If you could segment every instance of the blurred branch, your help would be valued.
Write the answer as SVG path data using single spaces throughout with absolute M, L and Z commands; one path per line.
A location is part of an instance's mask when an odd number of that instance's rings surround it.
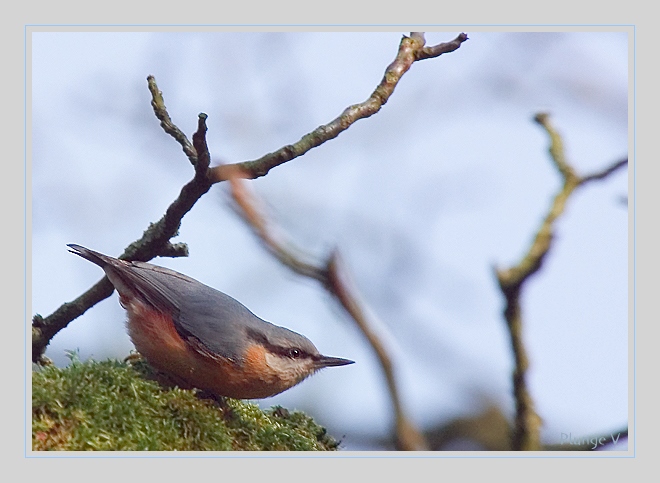
M 612 165 L 599 172 L 591 174 L 592 175 L 585 176 L 580 179 L 580 184 L 582 185 L 588 182 L 593 181 L 600 180 L 605 178 L 619 169 L 627 165 L 628 163 L 628 158 L 625 158 L 616 162 Z
M 475 450 L 474 445 L 478 445 L 482 449 L 488 451 L 511 451 L 510 426 L 508 420 L 499 407 L 494 404 L 490 404 L 480 413 L 465 417 L 459 417 L 452 420 L 443 425 L 432 428 L 425 432 L 430 443 L 432 450 L 437 451 L 462 449 L 460 445 L 464 445 L 469 450 Z
M 384 78 L 367 101 L 347 108 L 342 115 L 327 125 L 318 128 L 293 145 L 287 146 L 258 160 L 209 168 L 210 156 L 206 141 L 206 114 L 200 113 L 198 121 L 198 128 L 191 143 L 183 132 L 173 123 L 165 105 L 163 96 L 153 76 L 147 76 L 147 82 L 152 98 L 151 104 L 163 130 L 177 141 L 195 169 L 195 177 L 182 187 L 179 197 L 168 207 L 164 215 L 158 222 L 150 224 L 140 239 L 130 244 L 119 258 L 127 260 L 149 261 L 157 256 L 187 256 L 187 247 L 183 244 L 171 244 L 169 240 L 177 234 L 183 217 L 210 188 L 213 184 L 237 175 L 247 178 L 254 178 L 265 175 L 270 169 L 286 162 L 335 137 L 358 119 L 368 117 L 377 112 L 390 96 L 402 75 L 408 70 L 414 61 L 439 55 L 456 49 L 467 39 L 467 35 L 461 34 L 453 41 L 433 47 L 425 47 L 422 33 L 403 38 L 396 59 L 386 70 Z M 105 277 L 74 301 L 64 304 L 46 318 L 36 313 L 32 321 L 32 362 L 39 362 L 50 340 L 61 330 L 95 304 L 111 295 L 114 289 Z
M 237 173 L 242 177 L 252 179 L 266 175 L 269 170 L 304 154 L 313 148 L 335 138 L 358 120 L 366 118 L 378 112 L 390 97 L 399 81 L 415 61 L 432 58 L 458 49 L 468 38 L 465 33 L 459 34 L 453 41 L 426 48 L 423 33 L 412 33 L 410 37 L 404 36 L 400 44 L 398 53 L 394 61 L 386 68 L 385 73 L 380 83 L 366 101 L 350 106 L 343 111 L 337 118 L 307 134 L 294 144 L 285 146 L 256 160 L 243 162 L 211 168 L 210 175 L 214 182 L 226 180 Z
M 259 206 L 256 195 L 249 191 L 244 181 L 237 177 L 231 177 L 230 181 L 232 195 L 237 207 L 237 212 L 252 229 L 268 250 L 283 264 L 298 274 L 312 278 L 320 282 L 323 286 L 345 309 L 366 338 L 378 358 L 386 380 L 395 415 L 395 430 L 398 449 L 406 450 L 427 450 L 428 446 L 423 436 L 404 413 L 395 379 L 392 361 L 384 345 L 373 328 L 374 323 L 367 316 L 359 299 L 356 288 L 349 283 L 348 271 L 341 258 L 338 251 L 334 251 L 325 263 L 314 262 L 303 260 L 306 256 L 284 241 L 283 237 L 279 236 L 275 228 L 269 224 Z
M 549 122 L 549 115 L 542 113 L 535 115 L 535 121 L 545 129 L 550 139 L 549 150 L 553 163 L 563 178 L 563 185 L 553 202 L 534 239 L 530 248 L 518 264 L 508 269 L 497 269 L 496 273 L 500 287 L 505 297 L 506 303 L 504 314 L 509 331 L 515 362 L 515 367 L 513 376 L 514 394 L 516 405 L 516 415 L 512 438 L 512 449 L 517 450 L 541 450 L 539 437 L 541 420 L 534 410 L 534 406 L 526 384 L 526 373 L 529 364 L 522 337 L 522 321 L 520 301 L 521 291 L 526 280 L 540 269 L 545 258 L 550 249 L 553 236 L 553 223 L 563 213 L 567 199 L 577 187 L 582 186 L 590 181 L 603 179 L 627 164 L 627 159 L 617 162 L 600 172 L 580 178 L 566 160 L 564 152 L 562 138 Z

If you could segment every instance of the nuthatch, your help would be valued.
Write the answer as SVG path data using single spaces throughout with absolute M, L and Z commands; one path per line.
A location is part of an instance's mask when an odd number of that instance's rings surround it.
M 252 399 L 269 397 L 287 390 L 322 368 L 352 364 L 351 360 L 321 355 L 310 339 L 286 328 L 274 325 L 259 318 L 236 300 L 185 275 L 163 267 L 141 262 L 116 259 L 74 244 L 69 244 L 70 251 L 100 266 L 119 293 L 120 304 L 128 311 L 127 329 L 133 344 L 152 366 L 170 376 L 180 387 L 202 389 L 215 395 L 244 399 Z

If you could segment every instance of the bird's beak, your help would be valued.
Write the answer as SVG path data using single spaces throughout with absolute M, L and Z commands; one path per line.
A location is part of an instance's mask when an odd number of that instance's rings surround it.
M 314 364 L 318 370 L 325 367 L 341 366 L 355 363 L 354 361 L 346 359 L 321 355 L 319 358 L 315 359 Z

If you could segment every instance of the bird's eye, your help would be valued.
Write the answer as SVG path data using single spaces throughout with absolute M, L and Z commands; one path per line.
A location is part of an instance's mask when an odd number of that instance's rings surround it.
M 299 358 L 301 356 L 301 352 L 299 349 L 295 348 L 292 348 L 288 350 L 288 355 L 290 358 L 295 359 Z

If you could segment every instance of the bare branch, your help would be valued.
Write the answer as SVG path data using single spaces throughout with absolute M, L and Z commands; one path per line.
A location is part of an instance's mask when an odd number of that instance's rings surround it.
M 414 33 L 409 37 L 403 37 L 395 60 L 388 66 L 380 83 L 366 101 L 347 107 L 339 117 L 307 134 L 294 144 L 285 146 L 256 160 L 237 163 L 230 165 L 222 165 L 210 169 L 210 176 L 214 183 L 226 180 L 231 176 L 236 175 L 235 168 L 239 168 L 243 177 L 253 179 L 266 175 L 272 168 L 276 167 L 304 154 L 313 148 L 335 138 L 358 120 L 369 117 L 377 112 L 388 100 L 402 76 L 407 72 L 413 63 L 418 60 L 434 57 L 458 49 L 462 43 L 468 39 L 466 34 L 461 34 L 452 41 L 432 47 L 424 47 L 425 40 L 423 34 Z
M 297 252 L 295 248 L 286 244 L 282 237 L 277 234 L 275 230 L 267 225 L 266 219 L 253 194 L 249 192 L 247 185 L 241 182 L 238 176 L 229 179 L 233 199 L 236 204 L 236 211 L 251 228 L 270 253 L 283 264 L 298 274 L 314 279 L 324 284 L 327 277 L 327 269 L 308 260 L 304 260 L 307 256 L 301 252 Z
M 148 87 L 152 95 L 152 99 L 151 104 L 154 110 L 155 115 L 161 122 L 161 126 L 165 132 L 171 135 L 182 147 L 184 152 L 194 166 L 196 163 L 196 153 L 194 148 L 186 136 L 177 126 L 173 124 L 165 106 L 163 96 L 156 83 L 154 76 L 151 75 L 147 77 Z
M 506 303 L 504 314 L 509 330 L 515 361 L 515 368 L 513 377 L 514 395 L 516 402 L 516 417 L 512 439 L 513 450 L 541 450 L 539 437 L 540 433 L 541 420 L 534 410 L 533 403 L 526 384 L 526 372 L 528 368 L 528 360 L 522 337 L 522 322 L 520 298 L 523 286 L 527 279 L 539 270 L 552 245 L 554 221 L 563 213 L 567 200 L 574 190 L 588 181 L 604 178 L 625 164 L 627 160 L 618 162 L 613 166 L 601 172 L 583 178 L 577 175 L 574 169 L 566 160 L 561 137 L 551 124 L 547 114 L 542 113 L 535 115 L 535 121 L 544 127 L 550 139 L 549 151 L 554 164 L 563 178 L 563 183 L 526 254 L 518 264 L 508 269 L 497 269 L 496 273 L 500 287 L 505 297 Z

